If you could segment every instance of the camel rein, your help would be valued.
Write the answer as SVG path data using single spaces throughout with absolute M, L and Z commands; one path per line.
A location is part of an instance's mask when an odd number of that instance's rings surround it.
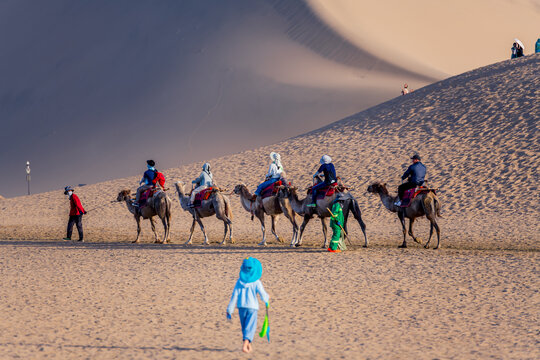
M 104 204 L 93 208 L 85 212 L 87 213 L 92 212 L 96 210 L 117 202 L 118 201 L 114 200 L 109 202 L 108 202 Z

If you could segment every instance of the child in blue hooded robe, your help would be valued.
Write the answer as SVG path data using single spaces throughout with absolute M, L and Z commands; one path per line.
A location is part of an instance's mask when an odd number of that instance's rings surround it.
M 243 336 L 243 352 L 249 353 L 252 349 L 251 344 L 256 330 L 257 322 L 257 317 L 259 306 L 257 297 L 257 293 L 268 308 L 269 302 L 269 296 L 266 292 L 260 280 L 262 273 L 262 266 L 259 260 L 255 258 L 247 257 L 243 262 L 240 271 L 239 277 L 232 294 L 230 302 L 227 308 L 227 317 L 230 321 L 235 308 L 238 307 L 239 315 Z

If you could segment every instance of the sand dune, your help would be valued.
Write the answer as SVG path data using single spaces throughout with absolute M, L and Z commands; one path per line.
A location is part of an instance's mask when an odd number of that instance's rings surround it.
M 34 193 L 59 188 L 59 181 L 73 184 L 98 182 L 138 173 L 142 158 L 159 158 L 160 168 L 168 168 L 249 149 L 310 131 L 394 97 L 405 81 L 417 88 L 457 73 L 507 58 L 512 39 L 519 36 L 529 46 L 537 35 L 538 2 L 498 1 L 494 7 L 486 0 L 464 5 L 464 1 L 433 5 L 429 0 L 403 4 L 398 2 L 273 0 L 187 1 L 166 0 L 157 5 L 141 1 L 85 1 L 54 0 L 43 2 L 20 0 L 0 2 L 0 57 L 3 65 L 0 69 L 0 106 L 3 128 L 0 138 L 0 161 L 7 170 L 0 174 L 1 194 L 11 197 L 27 193 L 24 178 L 12 174 L 23 174 L 24 162 L 31 160 Z M 406 31 L 401 31 L 401 15 L 407 18 Z
M 539 56 L 530 56 L 516 61 L 506 61 L 475 70 L 431 85 L 405 96 L 399 97 L 317 130 L 273 145 L 210 160 L 218 185 L 230 190 L 238 183 L 244 182 L 253 190 L 265 175 L 270 151 L 280 151 L 289 178 L 301 188 L 310 184 L 312 173 L 321 155 L 327 153 L 333 157 L 338 173 L 353 190 L 363 211 L 372 245 L 398 244 L 400 237 L 400 230 L 396 216 L 385 211 L 377 197 L 366 195 L 366 186 L 374 181 L 386 181 L 395 190 L 412 153 L 417 152 L 423 156 L 432 185 L 438 187 L 443 205 L 441 224 L 443 231 L 443 246 L 462 248 L 494 248 L 539 249 L 539 210 L 534 204 L 539 195 L 538 188 L 539 177 L 538 96 L 540 81 L 537 72 L 540 61 Z M 0 206 L 0 237 L 19 239 L 57 239 L 63 236 L 67 204 L 61 190 L 35 195 L 4 200 Z M 135 223 L 123 205 L 114 204 L 91 211 L 85 219 L 88 241 L 125 241 L 135 238 Z M 124 188 L 134 189 L 139 180 L 138 176 L 81 187 L 77 190 L 86 207 L 91 210 L 115 199 L 118 191 Z M 260 237 L 259 224 L 249 221 L 249 216 L 240 206 L 239 200 L 234 195 L 232 200 L 235 217 L 235 235 L 241 244 L 254 244 Z M 181 210 L 175 193 L 169 194 L 175 200 L 172 235 L 174 244 L 186 241 L 190 222 L 189 216 Z M 164 171 L 170 184 L 178 179 L 188 183 L 199 174 L 201 162 Z M 319 226 L 315 221 L 308 225 L 307 244 L 318 245 L 322 240 Z M 222 224 L 213 218 L 206 221 L 212 241 L 220 240 Z M 282 219 L 278 230 L 288 240 L 291 233 L 289 223 Z M 428 225 L 424 219 L 416 225 L 421 238 L 427 235 Z M 359 226 L 351 225 L 352 236 L 359 240 Z M 144 241 L 151 241 L 149 227 L 146 223 Z M 194 241 L 200 241 L 201 236 L 198 230 Z

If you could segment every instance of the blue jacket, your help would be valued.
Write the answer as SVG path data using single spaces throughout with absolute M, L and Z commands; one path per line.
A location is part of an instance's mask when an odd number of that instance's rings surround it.
M 265 291 L 261 281 L 259 280 L 249 283 L 245 283 L 240 280 L 238 280 L 233 291 L 230 302 L 227 308 L 227 313 L 232 315 L 234 311 L 235 307 L 242 308 L 248 308 L 258 310 L 259 306 L 257 297 L 257 293 L 260 295 L 261 299 L 264 303 L 268 303 L 269 299 L 269 295 Z
M 155 170 L 148 169 L 148 170 L 144 172 L 141 182 L 142 183 L 144 182 L 145 185 L 152 185 L 152 181 L 154 180 L 155 176 Z
M 324 181 L 326 184 L 330 184 L 337 181 L 337 178 L 335 168 L 333 164 L 331 163 L 327 163 L 329 164 L 325 164 L 321 165 L 317 172 L 318 173 L 323 172 L 325 177 Z
M 408 178 L 408 182 L 413 183 L 417 185 L 421 185 L 424 183 L 424 179 L 426 174 L 426 167 L 420 161 L 409 166 L 405 173 L 403 174 L 402 179 L 403 180 L 407 178 Z

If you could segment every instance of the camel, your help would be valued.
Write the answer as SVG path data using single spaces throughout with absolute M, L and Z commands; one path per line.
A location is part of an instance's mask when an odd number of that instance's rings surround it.
M 138 243 L 140 238 L 141 228 L 140 224 L 141 218 L 150 220 L 152 230 L 155 236 L 155 243 L 165 243 L 169 242 L 171 211 L 171 201 L 165 193 L 164 191 L 158 191 L 146 201 L 148 205 L 142 208 L 138 208 L 132 204 L 131 190 L 121 190 L 117 197 L 117 202 L 125 201 L 128 209 L 134 216 L 137 223 L 137 237 L 132 243 Z M 161 242 L 155 228 L 153 217 L 157 215 L 161 219 L 164 227 L 164 240 Z
M 391 212 L 396 212 L 401 222 L 403 234 L 403 243 L 398 247 L 403 248 L 407 248 L 406 237 L 407 232 L 406 230 L 405 217 L 410 220 L 408 233 L 416 243 L 422 244 L 422 240 L 414 236 L 413 231 L 413 224 L 416 218 L 426 216 L 430 223 L 430 233 L 428 241 L 424 246 L 427 249 L 431 240 L 434 227 L 437 233 L 437 244 L 434 249 L 440 248 L 440 230 L 435 217 L 440 216 L 440 203 L 438 198 L 433 191 L 420 194 L 413 199 L 410 206 L 405 208 L 399 207 L 394 204 L 396 200 L 397 196 L 391 196 L 388 191 L 385 185 L 377 182 L 368 186 L 367 191 L 371 193 L 379 194 L 381 200 L 384 206 Z
M 224 225 L 224 236 L 221 245 L 225 245 L 228 231 L 230 243 L 234 243 L 233 237 L 232 220 L 233 217 L 229 198 L 221 194 L 220 190 L 216 187 L 214 187 L 212 194 L 208 200 L 203 200 L 200 208 L 192 208 L 188 207 L 190 200 L 190 196 L 185 194 L 183 182 L 179 181 L 175 183 L 182 209 L 191 213 L 193 220 L 190 231 L 190 235 L 186 245 L 191 245 L 195 224 L 198 223 L 204 235 L 204 245 L 208 245 L 209 243 L 205 229 L 201 219 L 207 217 L 215 215 L 218 219 L 223 221 Z
M 361 211 L 355 198 L 348 192 L 344 192 L 340 193 L 336 192 L 331 196 L 327 196 L 322 199 L 318 199 L 316 203 L 317 207 L 308 207 L 307 205 L 311 203 L 311 195 L 306 196 L 303 200 L 298 199 L 297 189 L 294 187 L 281 186 L 277 197 L 284 198 L 288 198 L 293 209 L 296 213 L 304 217 L 303 223 L 300 227 L 300 232 L 296 243 L 291 242 L 291 246 L 302 246 L 303 233 L 308 222 L 316 215 L 320 218 L 322 226 L 324 238 L 323 248 L 328 248 L 327 223 L 326 219 L 331 216 L 328 209 L 331 209 L 332 205 L 339 195 L 344 199 L 343 204 L 344 223 L 343 228 L 347 234 L 347 222 L 350 211 L 359 223 L 364 236 L 364 247 L 368 247 L 368 242 L 366 232 L 366 226 L 361 217 Z
M 259 245 L 266 246 L 267 244 L 265 233 L 265 214 L 271 216 L 272 225 L 271 230 L 277 241 L 282 243 L 283 241 L 276 233 L 275 228 L 276 220 L 280 214 L 284 214 L 287 219 L 291 222 L 293 229 L 292 241 L 295 241 L 298 233 L 298 227 L 295 214 L 288 199 L 280 198 L 277 196 L 272 196 L 265 198 L 260 201 L 256 200 L 244 184 L 239 184 L 234 188 L 233 192 L 241 197 L 241 203 L 245 210 L 251 213 L 251 220 L 255 216 L 260 220 L 263 238 Z

